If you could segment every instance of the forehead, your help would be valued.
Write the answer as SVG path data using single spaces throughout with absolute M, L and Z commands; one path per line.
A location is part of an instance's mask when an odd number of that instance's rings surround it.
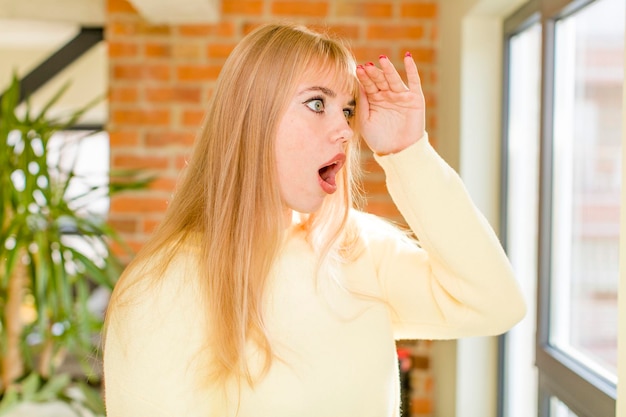
M 328 88 L 338 94 L 347 95 L 354 98 L 358 95 L 358 82 L 355 73 L 348 68 L 337 65 L 333 65 L 317 63 L 309 66 L 302 74 L 298 81 L 298 89 L 314 86 L 319 86 Z

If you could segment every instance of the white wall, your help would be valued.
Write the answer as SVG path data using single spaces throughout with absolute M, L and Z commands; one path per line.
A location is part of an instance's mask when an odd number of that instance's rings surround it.
M 440 131 L 439 152 L 459 172 L 475 202 L 496 230 L 499 218 L 500 143 L 500 126 L 502 111 L 502 26 L 504 18 L 522 4 L 525 0 L 465 0 L 453 2 L 442 0 L 440 4 L 441 10 L 440 100 L 442 121 Z M 436 342 L 433 349 L 433 369 L 435 373 L 435 417 L 495 417 L 497 412 L 497 338 L 463 338 L 456 342 Z
M 619 325 L 618 342 L 618 396 L 616 410 L 616 416 L 626 416 L 626 84 L 623 90 L 622 143 L 622 178 L 620 232 L 620 284 L 618 296 L 619 308 L 619 317 L 618 321 Z M 626 64 L 624 70 L 624 79 L 626 83 Z

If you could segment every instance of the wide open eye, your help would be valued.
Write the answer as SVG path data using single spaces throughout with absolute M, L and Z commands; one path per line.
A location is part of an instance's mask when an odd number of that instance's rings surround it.
M 344 108 L 343 111 L 344 115 L 349 122 L 353 117 L 354 115 L 354 108 Z
M 321 113 L 325 110 L 325 105 L 323 99 L 319 98 L 315 98 L 305 102 L 305 105 L 313 111 L 317 113 Z

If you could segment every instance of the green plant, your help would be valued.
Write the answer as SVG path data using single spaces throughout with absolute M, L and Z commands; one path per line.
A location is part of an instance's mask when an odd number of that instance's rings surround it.
M 111 289 L 123 265 L 111 250 L 112 243 L 125 247 L 118 235 L 102 218 L 86 210 L 86 203 L 107 194 L 144 187 L 150 179 L 140 178 L 137 172 L 117 173 L 118 182 L 85 187 L 84 194 L 76 196 L 68 194 L 69 184 L 83 180 L 76 174 L 73 163 L 69 169 L 50 161 L 48 143 L 53 134 L 74 125 L 92 104 L 61 118 L 51 118 L 47 114 L 65 91 L 65 86 L 35 115 L 27 104 L 21 116 L 19 110 L 19 81 L 15 78 L 0 104 L 0 352 L 2 357 L 0 370 L 1 390 L 0 411 L 19 401 L 44 401 L 52 396 L 70 402 L 80 401 L 68 393 L 71 387 L 87 388 L 86 384 L 72 380 L 58 369 L 67 357 L 77 358 L 82 365 L 86 381 L 97 381 L 97 373 L 93 371 L 93 359 L 97 353 L 97 337 L 102 327 L 102 316 L 90 308 L 89 301 L 94 288 L 103 287 Z M 98 414 L 104 414 L 101 405 L 91 404 L 95 400 L 88 390 L 83 390 L 82 402 Z M 69 232 L 84 243 L 79 247 L 67 241 Z M 31 320 L 25 317 L 25 312 L 30 312 Z

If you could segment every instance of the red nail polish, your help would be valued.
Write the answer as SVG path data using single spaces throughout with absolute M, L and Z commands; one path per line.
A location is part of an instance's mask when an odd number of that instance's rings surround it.
M 387 59 L 387 56 L 385 55 L 381 55 L 380 54 L 379 59 Z
M 370 66 L 373 66 L 374 65 L 373 62 L 369 62 L 364 65 Z
M 358 64 L 357 67 L 358 69 L 362 69 L 365 67 L 361 64 Z
M 412 56 L 411 52 L 407 51 L 405 54 L 405 57 L 412 57 Z

